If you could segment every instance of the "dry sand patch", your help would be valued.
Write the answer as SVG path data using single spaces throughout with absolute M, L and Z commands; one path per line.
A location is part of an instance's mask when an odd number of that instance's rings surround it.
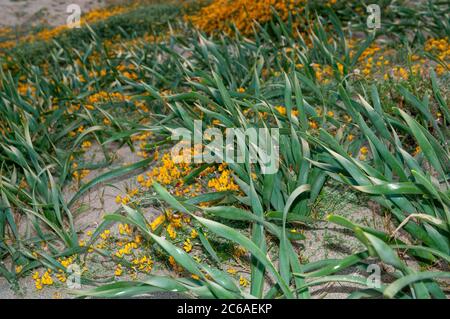
M 48 24 L 54 26 L 65 24 L 70 13 L 67 13 L 67 7 L 71 4 L 76 4 L 80 6 L 82 14 L 91 10 L 100 8 L 119 1 L 103 0 L 0 0 L 0 26 L 13 27 L 24 25 L 31 25 Z

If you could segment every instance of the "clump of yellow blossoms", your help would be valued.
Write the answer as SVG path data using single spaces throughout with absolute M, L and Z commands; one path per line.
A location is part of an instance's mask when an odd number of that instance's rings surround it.
M 273 17 L 272 6 L 278 13 L 282 20 L 286 21 L 291 13 L 293 15 L 303 11 L 303 6 L 304 0 L 215 0 L 209 5 L 204 7 L 195 15 L 186 18 L 196 26 L 202 30 L 209 33 L 216 31 L 223 31 L 231 34 L 233 30 L 231 25 L 235 24 L 238 30 L 244 34 L 251 34 L 253 31 L 254 21 L 263 24 L 269 22 Z
M 111 93 L 104 91 L 100 91 L 91 95 L 86 99 L 89 104 L 93 104 L 101 102 L 108 102 L 112 101 L 115 102 L 128 101 L 129 97 L 118 92 L 111 92 Z
M 115 276 L 121 276 L 123 272 L 123 269 L 121 264 L 119 264 L 116 266 L 115 273 L 114 272 Z
M 92 146 L 92 142 L 88 141 L 84 141 L 82 144 L 82 146 L 81 146 L 84 151 L 85 149 L 85 151 L 91 148 Z
M 165 215 L 163 214 L 161 214 L 151 222 L 150 226 L 152 230 L 153 231 L 166 220 Z
M 275 106 L 274 108 L 282 115 L 286 115 L 287 113 L 286 107 L 282 106 Z M 294 117 L 298 117 L 299 113 L 299 111 L 295 109 L 291 111 L 291 116 Z
M 153 266 L 153 262 L 154 263 L 150 256 L 142 256 L 144 257 L 134 259 L 132 262 L 135 267 L 141 271 L 148 273 L 152 270 Z
M 133 250 L 138 248 L 137 243 L 133 242 L 128 242 L 130 243 L 126 243 L 124 247 L 118 250 L 115 254 L 115 256 L 119 258 L 123 258 L 124 255 L 131 255 Z
M 218 170 L 222 173 L 221 174 L 218 178 L 212 178 L 208 183 L 208 187 L 215 189 L 217 191 L 226 191 L 228 190 L 237 191 L 239 190 L 239 186 L 235 183 L 233 178 L 231 174 L 231 170 L 225 168 L 225 165 L 220 165 Z
M 450 56 L 450 43 L 447 37 L 440 39 L 430 39 L 426 42 L 424 47 L 425 51 L 429 52 L 434 53 L 437 57 L 446 67 L 446 68 L 441 64 L 436 65 L 436 74 L 441 75 L 450 69 L 450 62 L 449 64 Z
M 115 199 L 115 202 L 118 204 L 122 203 L 123 205 L 127 205 L 131 200 L 131 199 L 139 193 L 139 189 L 135 188 L 131 190 L 125 196 L 117 195 Z
M 108 239 L 111 233 L 109 229 L 107 229 L 101 233 L 100 236 L 103 240 L 104 240 Z
M 137 176 L 136 181 L 144 188 L 150 188 L 154 181 L 164 185 L 170 185 L 174 186 L 173 193 L 177 196 L 194 196 L 200 192 L 203 187 L 200 179 L 195 184 L 185 185 L 183 181 L 184 177 L 191 173 L 195 166 L 190 163 L 190 160 L 184 160 L 183 158 L 187 156 L 194 156 L 202 152 L 200 150 L 193 146 L 190 153 L 179 155 L 183 159 L 173 158 L 170 153 L 165 153 L 159 160 L 158 166 L 157 165 L 144 175 Z M 220 176 L 210 179 L 207 186 L 214 189 L 217 191 L 232 190 L 237 192 L 240 188 L 235 184 L 230 170 L 226 169 L 226 164 L 221 164 L 218 169 L 220 173 Z M 201 179 L 214 172 L 214 167 L 211 167 L 200 174 Z M 126 204 L 124 200 L 119 194 L 116 199 L 116 202 Z M 293 116 L 298 115 L 298 111 L 293 111 Z
M 246 287 L 249 285 L 249 282 L 245 277 L 241 276 L 239 280 L 239 282 L 241 286 Z
M 186 176 L 191 170 L 190 164 L 184 162 L 180 163 L 175 163 L 170 154 L 167 153 L 162 156 L 162 165 L 153 169 L 149 175 L 149 177 L 153 177 L 157 182 L 167 185 L 172 183 L 177 180 L 178 180 L 182 177 Z
M 122 235 L 131 235 L 132 233 L 132 229 L 130 225 L 128 224 L 119 224 L 119 233 Z
M 37 290 L 41 290 L 42 289 L 44 285 L 53 285 L 53 280 L 51 276 L 51 269 L 47 269 L 41 277 L 37 271 L 33 274 L 33 278 L 35 281 L 35 286 Z
M 192 249 L 193 248 L 193 244 L 191 242 L 189 238 L 187 238 L 184 243 L 183 245 L 183 249 L 187 252 L 189 253 Z
M 77 170 L 78 166 L 78 164 L 73 162 L 72 167 L 75 171 L 72 174 L 72 175 L 77 182 L 79 182 L 90 174 L 90 170 L 85 169 L 79 170 Z
M 364 146 L 360 148 L 360 154 L 359 159 L 362 160 L 366 160 L 368 152 L 369 152 L 369 149 L 365 146 Z
M 227 268 L 227 272 L 233 275 L 235 275 L 237 272 L 237 270 L 233 268 L 229 268 L 228 270 Z
M 175 182 L 180 182 L 181 179 L 186 176 L 192 171 L 192 167 L 188 161 L 181 161 L 177 163 L 172 157 L 170 153 L 165 153 L 162 157 L 159 164 L 157 165 L 150 171 L 145 174 L 147 176 L 141 175 L 137 176 L 137 181 L 142 187 L 149 188 L 151 187 L 154 181 L 164 185 L 169 185 Z M 159 160 L 159 153 L 155 151 L 155 160 Z
M 312 66 L 314 70 L 317 81 L 321 83 L 322 84 L 328 84 L 333 74 L 333 70 L 331 66 L 327 65 L 323 65 L 323 66 L 317 63 L 313 63 Z
M 176 233 L 174 226 L 171 224 L 169 224 L 166 229 L 168 234 L 171 239 L 175 239 L 177 235 L 177 231 Z

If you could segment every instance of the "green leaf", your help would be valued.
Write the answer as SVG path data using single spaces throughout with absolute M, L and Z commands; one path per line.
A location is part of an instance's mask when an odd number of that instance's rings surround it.
M 388 298 L 394 298 L 402 289 L 411 284 L 420 281 L 424 281 L 432 279 L 441 278 L 450 278 L 450 272 L 421 272 L 419 273 L 413 273 L 403 277 L 395 281 L 387 287 L 384 291 L 384 296 Z

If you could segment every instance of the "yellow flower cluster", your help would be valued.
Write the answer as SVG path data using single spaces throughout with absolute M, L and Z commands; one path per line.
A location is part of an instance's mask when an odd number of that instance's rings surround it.
M 227 169 L 226 170 L 222 164 L 219 168 L 219 171 L 221 171 L 221 175 L 217 178 L 212 178 L 212 179 L 208 181 L 208 187 L 215 189 L 217 191 L 225 191 L 229 190 L 233 191 L 237 191 L 239 190 L 239 186 L 235 183 L 233 178 L 231 174 L 231 170 Z
M 397 66 L 392 69 L 393 71 L 393 76 L 398 79 L 400 79 L 407 80 L 409 76 L 408 73 L 405 68 Z
M 282 115 L 286 115 L 287 113 L 286 108 L 283 106 L 275 106 L 274 108 Z M 295 109 L 294 108 L 291 112 L 291 116 L 294 117 L 298 117 L 299 113 L 299 111 Z
M 164 214 L 161 214 L 153 220 L 150 224 L 150 226 L 152 230 L 153 231 L 166 220 L 166 218 Z
M 130 225 L 128 224 L 119 224 L 119 233 L 122 235 L 131 235 L 132 233 L 132 229 Z
M 191 166 L 186 162 L 179 163 L 175 163 L 170 154 L 166 152 L 163 156 L 161 160 L 161 165 L 154 168 L 146 174 L 148 179 L 140 177 L 138 181 L 143 187 L 150 187 L 154 179 L 159 183 L 166 185 L 169 185 L 176 181 L 179 182 L 181 178 L 187 176 L 191 171 Z
M 240 275 L 239 284 L 243 287 L 247 287 L 249 284 L 249 282 L 245 277 L 241 276 Z
M 176 228 L 181 228 L 182 226 L 182 219 L 181 215 L 177 214 L 173 214 L 169 209 L 166 213 L 168 219 L 171 225 Z
M 384 55 L 379 55 L 382 50 L 379 44 L 373 43 L 367 48 L 363 51 L 358 60 L 362 69 L 362 74 L 367 78 L 371 77 L 379 71 L 384 71 L 386 67 L 390 64 L 390 60 L 386 59 Z M 355 40 L 351 39 L 349 42 L 349 46 L 351 49 L 350 54 L 352 58 L 357 51 L 359 46 Z M 383 50 L 383 54 L 390 53 Z M 385 80 L 390 76 L 385 75 Z
M 378 44 L 374 43 L 372 44 L 364 50 L 358 59 L 360 62 L 365 60 L 370 57 L 373 57 L 377 52 L 381 50 L 380 46 Z M 351 39 L 349 46 L 353 48 L 356 45 L 354 41 L 352 40 Z M 352 57 L 356 52 L 352 50 L 350 53 L 350 57 Z
M 362 160 L 366 160 L 368 152 L 369 152 L 369 149 L 365 146 L 364 146 L 360 148 L 360 154 L 359 159 Z
M 378 67 L 386 66 L 390 64 L 389 60 L 385 59 L 384 56 L 380 56 L 378 59 L 378 60 L 371 56 L 372 57 L 368 57 L 367 60 L 364 65 L 362 72 L 365 76 L 370 76 L 372 72 L 373 74 L 374 69 L 374 65 L 376 65 Z
M 187 238 L 184 243 L 183 245 L 183 249 L 188 253 L 192 250 L 193 246 L 193 244 L 192 244 L 190 239 L 188 238 Z
M 24 96 L 28 94 L 29 92 L 32 97 L 35 96 L 36 88 L 33 86 L 27 83 L 20 82 L 19 81 L 17 90 L 20 95 Z
M 436 52 L 438 58 L 444 61 L 445 60 L 449 57 L 450 57 L 450 44 L 448 40 L 448 37 L 440 39 L 430 39 L 426 41 L 424 49 L 429 52 Z
M 177 233 L 174 226 L 172 225 L 174 224 L 169 224 L 166 229 L 167 233 L 168 233 L 170 238 L 173 239 L 175 239 L 177 235 Z
M 125 254 L 126 255 L 131 255 L 134 249 L 137 249 L 138 247 L 137 243 L 133 241 L 134 242 L 130 242 L 126 243 L 124 247 L 118 250 L 115 254 L 115 256 L 119 258 L 123 258 Z
M 63 258 L 58 258 L 58 260 L 64 268 L 68 269 L 67 268 L 74 263 L 76 256 L 77 255 L 72 255 L 74 256 L 71 256 Z M 66 282 L 66 276 L 65 272 L 61 269 L 59 269 L 57 274 L 56 275 L 57 279 L 61 282 L 63 283 Z
M 117 69 L 121 74 L 123 76 L 129 79 L 135 80 L 138 78 L 138 74 L 135 72 L 135 68 L 136 68 L 133 64 L 127 65 L 122 64 L 118 66 Z
M 327 84 L 329 83 L 331 79 L 333 74 L 333 70 L 331 66 L 327 65 L 323 65 L 323 66 L 317 63 L 313 63 L 312 66 L 315 72 L 315 76 L 318 82 L 322 83 L 323 84 Z
M 152 136 L 152 132 L 145 132 L 143 133 L 142 133 L 135 135 L 132 136 L 131 139 L 133 142 L 138 141 L 144 141 L 151 137 Z
M 210 33 L 217 31 L 223 31 L 231 34 L 233 30 L 231 25 L 235 24 L 237 29 L 242 33 L 247 35 L 253 32 L 254 21 L 263 24 L 269 22 L 273 17 L 272 6 L 278 13 L 282 20 L 286 21 L 290 14 L 294 15 L 302 12 L 304 8 L 303 4 L 305 0 L 216 0 L 204 7 L 196 14 L 185 19 L 192 22 L 195 26 L 204 31 Z
M 126 205 L 131 201 L 131 199 L 139 193 L 139 189 L 135 188 L 131 190 L 125 196 L 117 195 L 115 199 L 115 201 L 117 204 L 121 204 Z
M 61 264 L 62 266 L 66 268 L 70 266 L 74 261 L 76 257 L 75 256 L 71 256 L 69 257 L 63 258 L 59 258 L 58 260 Z
M 148 255 L 140 256 L 143 240 L 142 236 L 138 234 L 133 234 L 133 228 L 131 225 L 124 223 L 120 223 L 118 226 L 119 238 L 111 237 L 111 230 L 106 230 L 99 236 L 105 241 L 101 243 L 100 242 L 101 248 L 114 250 L 111 255 L 116 258 L 120 258 L 124 262 L 119 262 L 114 269 L 114 275 L 118 277 L 122 276 L 125 272 L 129 273 L 132 279 L 136 278 L 139 271 L 149 273 L 153 267 L 153 259 Z M 125 261 L 131 265 L 126 265 L 125 262 Z
M 426 41 L 424 50 L 435 54 L 441 62 L 445 64 L 445 66 L 438 64 L 436 67 L 436 72 L 439 76 L 443 74 L 450 69 L 450 45 L 448 37 L 440 39 L 430 39 Z
M 136 6 L 134 5 L 136 4 L 129 6 L 126 7 L 122 6 L 118 6 L 111 8 L 112 7 L 93 10 L 92 10 L 86 13 L 86 15 L 82 18 L 82 22 L 91 23 L 99 21 L 104 20 L 112 16 L 118 15 L 127 11 Z
M 153 262 L 154 263 L 150 256 L 144 256 L 140 258 L 134 258 L 132 262 L 135 267 L 136 268 L 141 271 L 148 273 L 152 270 L 153 266 Z
M 123 273 L 123 269 L 121 264 L 119 264 L 116 266 L 115 273 L 114 271 L 115 276 L 121 276 Z
M 85 151 L 92 147 L 92 143 L 89 141 L 85 141 L 81 144 L 83 145 L 81 146 L 84 151 L 85 149 Z
M 77 171 L 74 171 L 72 174 L 72 175 L 77 182 L 79 182 L 90 174 L 90 170 L 85 169 L 81 170 L 76 170 L 78 168 L 78 164 L 77 163 L 73 163 L 72 166 L 73 169 Z
M 237 270 L 233 268 L 229 268 L 228 270 L 227 268 L 227 272 L 233 275 L 235 275 L 237 272 Z
M 47 269 L 41 277 L 40 276 L 39 272 L 35 271 L 32 277 L 35 281 L 35 286 L 37 290 L 41 290 L 42 289 L 44 285 L 53 285 L 53 280 L 51 276 L 51 269 Z
M 114 37 L 106 39 L 102 42 L 104 46 L 109 48 L 110 53 L 114 53 L 116 56 L 122 54 L 130 48 L 135 46 L 139 46 L 143 43 L 157 43 L 171 36 L 169 32 L 167 34 L 163 34 L 155 35 L 148 33 L 141 36 L 129 39 L 122 39 L 120 35 L 112 36 Z
M 101 233 L 100 236 L 103 240 L 107 240 L 110 236 L 111 233 L 109 229 L 107 229 Z
M 129 98 L 121 93 L 117 92 L 111 92 L 111 93 L 104 91 L 100 91 L 100 92 L 90 95 L 87 99 L 88 104 L 92 104 L 100 102 L 119 101 L 127 101 L 130 99 Z
M 90 78 L 105 77 L 107 74 L 107 70 L 105 69 L 103 69 L 99 71 L 100 72 L 93 70 L 95 71 L 89 71 L 88 73 L 88 77 Z M 78 77 L 79 81 L 85 83 L 83 82 L 87 82 L 87 81 L 83 74 L 79 74 Z M 76 60 L 76 63 L 81 67 L 83 67 L 81 60 Z

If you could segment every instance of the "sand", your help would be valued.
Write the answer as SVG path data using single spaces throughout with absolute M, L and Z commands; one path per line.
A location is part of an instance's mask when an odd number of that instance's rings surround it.
M 68 5 L 73 4 L 79 5 L 82 13 L 94 9 L 102 7 L 111 3 L 113 1 L 107 0 L 0 0 L 0 27 L 15 27 L 23 25 L 29 25 L 48 24 L 54 26 L 61 25 L 67 22 L 67 17 L 71 14 L 66 12 Z

